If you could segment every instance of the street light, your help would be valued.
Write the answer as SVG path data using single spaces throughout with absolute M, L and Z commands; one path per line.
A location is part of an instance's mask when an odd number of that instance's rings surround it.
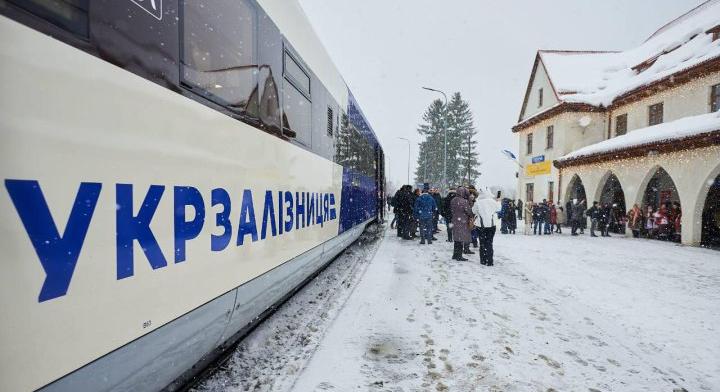
M 445 114 L 443 117 L 444 141 L 444 146 L 443 169 L 443 184 L 444 190 L 448 189 L 446 168 L 447 164 L 447 130 L 448 126 L 447 122 L 448 106 L 448 102 L 446 93 L 440 90 L 435 89 L 427 87 L 423 87 L 421 88 L 430 91 L 439 93 L 443 95 L 445 103 Z
M 405 140 L 408 144 L 408 154 L 407 173 L 407 184 L 410 185 L 410 147 L 410 142 L 407 138 L 399 137 L 398 138 L 398 139 Z

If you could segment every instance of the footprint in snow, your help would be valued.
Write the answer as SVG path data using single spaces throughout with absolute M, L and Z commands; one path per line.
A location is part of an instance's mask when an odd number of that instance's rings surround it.
M 572 357 L 575 361 L 576 362 L 584 366 L 588 366 L 589 363 L 581 358 L 580 358 L 576 352 L 572 351 L 567 351 L 564 353 Z
M 324 390 L 322 391 L 329 390 L 334 390 L 335 388 L 336 387 L 332 384 L 328 382 L 321 382 L 321 383 L 317 385 L 316 390 Z
M 587 335 L 587 338 L 593 342 L 593 346 L 594 345 L 598 347 L 607 346 L 608 344 L 598 338 L 591 335 Z
M 617 367 L 621 367 L 621 364 L 617 361 L 613 359 L 609 359 L 609 358 L 607 359 L 608 363 L 609 363 Z
M 544 361 L 548 366 L 555 369 L 559 369 L 562 367 L 560 363 L 542 354 L 541 353 L 538 357 Z

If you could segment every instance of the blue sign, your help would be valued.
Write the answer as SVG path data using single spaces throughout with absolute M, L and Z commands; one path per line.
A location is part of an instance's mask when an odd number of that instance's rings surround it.
M 545 161 L 545 157 L 544 155 L 540 155 L 532 158 L 532 163 L 534 164 L 538 163 L 543 162 Z
M 224 251 L 230 244 L 235 231 L 237 247 L 246 246 L 249 240 L 254 242 L 316 225 L 321 225 L 338 217 L 335 193 L 261 190 L 246 189 L 234 201 L 235 206 L 239 205 L 240 219 L 236 224 L 229 219 L 233 198 L 224 188 L 216 188 L 207 193 L 190 186 L 174 186 L 171 191 L 175 214 L 171 219 L 174 226 L 174 254 L 163 253 L 150 225 L 167 187 L 163 185 L 150 185 L 137 214 L 133 193 L 139 190 L 131 184 L 115 184 L 116 202 L 112 207 L 116 215 L 116 279 L 120 280 L 134 276 L 134 245 L 139 245 L 153 270 L 167 267 L 171 259 L 175 264 L 186 262 L 186 243 L 197 238 L 201 234 L 207 215 L 214 215 L 215 226 L 224 230 L 221 235 L 211 234 L 209 243 L 212 252 Z M 63 233 L 61 234 L 38 181 L 5 179 L 5 186 L 35 250 L 46 276 L 38 298 L 39 303 L 66 295 L 104 184 L 89 182 L 81 182 Z M 222 206 L 222 212 L 206 211 L 207 200 L 212 207 Z M 193 206 L 193 216 L 186 216 L 186 206 Z

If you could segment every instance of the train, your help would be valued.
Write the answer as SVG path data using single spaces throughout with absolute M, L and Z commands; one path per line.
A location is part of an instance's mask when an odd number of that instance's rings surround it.
M 0 173 L 4 184 L 0 192 L 0 315 L 0 391 L 150 391 L 183 389 L 194 375 L 228 349 L 360 236 L 367 224 L 383 220 L 384 152 L 374 131 L 296 0 L 0 0 Z

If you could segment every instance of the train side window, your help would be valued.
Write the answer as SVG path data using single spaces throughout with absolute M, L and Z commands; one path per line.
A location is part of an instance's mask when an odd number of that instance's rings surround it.
M 328 106 L 327 113 L 327 132 L 328 136 L 333 137 L 334 131 L 333 133 L 335 121 L 334 112 L 332 108 Z
M 215 0 L 208 2 L 193 0 L 184 0 L 182 9 L 183 15 L 182 76 L 184 84 L 205 97 L 222 105 L 234 112 L 256 118 L 258 110 L 258 76 L 256 38 L 257 24 L 257 8 L 248 0 Z
M 8 2 L 53 24 L 65 30 L 82 37 L 87 38 L 89 34 L 88 9 L 89 0 L 8 0 Z
M 283 73 L 285 81 L 283 91 L 283 133 L 292 137 L 307 146 L 311 146 L 312 116 L 312 106 L 310 98 L 310 77 L 295 58 L 287 49 L 284 53 L 283 64 Z
M 306 95 L 310 97 L 310 77 L 294 57 L 286 50 L 284 57 L 284 75 L 296 88 Z

